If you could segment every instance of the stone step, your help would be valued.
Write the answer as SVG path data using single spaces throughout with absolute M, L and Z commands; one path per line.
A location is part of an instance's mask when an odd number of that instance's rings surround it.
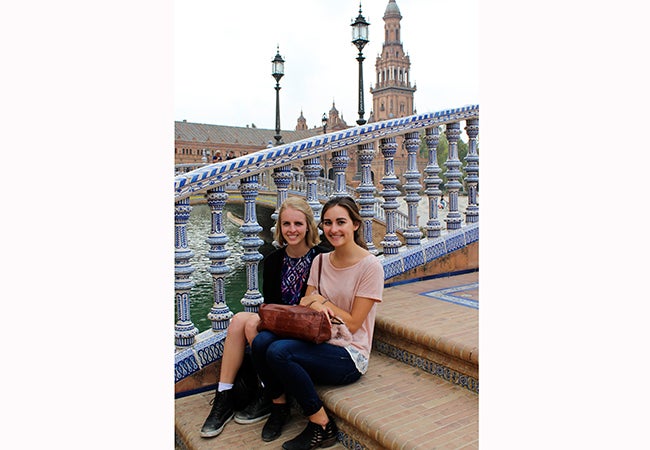
M 340 430 L 339 441 L 332 449 L 391 449 L 478 448 L 478 396 L 467 389 L 451 384 L 437 376 L 427 373 L 377 352 L 373 352 L 368 372 L 358 381 L 348 386 L 318 387 L 319 393 L 328 411 L 333 415 Z M 304 428 L 307 419 L 294 408 L 291 421 L 286 427 L 281 438 L 276 441 L 268 443 L 262 441 L 260 436 L 264 421 L 249 425 L 240 425 L 232 421 L 227 424 L 222 434 L 215 438 L 205 439 L 200 437 L 199 431 L 210 410 L 210 401 L 215 394 L 211 391 L 180 398 L 175 401 L 177 449 L 204 450 L 218 448 L 256 449 L 281 448 L 282 443 L 298 434 Z
M 360 380 L 348 386 L 330 387 L 319 387 L 319 393 L 327 409 L 333 414 L 342 433 L 340 440 L 345 447 L 351 449 L 407 449 L 478 448 L 478 396 L 465 388 L 451 384 L 441 378 L 400 362 L 373 350 L 368 371 Z
M 376 318 L 373 345 L 373 349 L 407 364 L 444 379 L 478 394 L 479 366 L 478 335 L 478 272 L 386 288 L 384 292 L 384 301 L 380 305 Z

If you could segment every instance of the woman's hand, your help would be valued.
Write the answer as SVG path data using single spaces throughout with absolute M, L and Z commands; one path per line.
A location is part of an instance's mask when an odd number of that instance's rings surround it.
M 319 304 L 325 301 L 325 298 L 321 295 L 317 293 L 315 291 L 309 295 L 302 297 L 300 301 L 300 305 L 309 307 L 313 307 L 313 305 Z

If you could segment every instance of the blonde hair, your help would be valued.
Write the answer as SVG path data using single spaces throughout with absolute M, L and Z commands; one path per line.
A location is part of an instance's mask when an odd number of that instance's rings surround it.
M 313 247 L 320 242 L 317 223 L 315 221 L 312 208 L 303 197 L 289 196 L 281 205 L 278 212 L 278 219 L 275 225 L 274 240 L 282 246 L 286 246 L 286 242 L 282 234 L 281 227 L 282 213 L 288 208 L 301 212 L 305 215 L 307 228 L 305 238 L 306 243 L 309 248 Z

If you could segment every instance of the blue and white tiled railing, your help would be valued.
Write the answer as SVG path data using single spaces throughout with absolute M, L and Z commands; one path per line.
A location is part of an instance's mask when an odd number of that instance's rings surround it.
M 258 264 L 263 259 L 259 249 L 263 242 L 258 236 L 262 229 L 257 220 L 255 202 L 261 190 L 268 190 L 269 173 L 277 193 L 276 208 L 272 218 L 277 219 L 277 209 L 288 195 L 301 190 L 319 220 L 323 201 L 332 196 L 354 195 L 360 205 L 364 234 L 368 247 L 383 263 L 386 280 L 448 254 L 478 240 L 478 140 L 479 106 L 475 105 L 455 109 L 423 114 L 368 124 L 269 148 L 237 158 L 203 166 L 176 176 L 174 182 L 175 206 L 175 282 L 176 322 L 174 331 L 177 350 L 175 356 L 175 382 L 180 380 L 221 358 L 226 329 L 233 314 L 227 306 L 224 280 L 230 269 L 225 263 L 230 254 L 226 247 L 228 238 L 224 232 L 224 207 L 228 201 L 228 191 L 237 187 L 244 202 L 244 219 L 240 229 L 244 251 L 241 257 L 247 272 L 247 291 L 241 301 L 245 311 L 256 311 L 263 300 L 258 284 Z M 204 195 L 211 210 L 212 226 L 206 240 L 210 246 L 208 254 L 211 264 L 207 269 L 213 278 L 214 303 L 207 315 L 212 324 L 210 329 L 199 334 L 190 317 L 190 291 L 193 285 L 191 259 L 193 254 L 188 245 L 187 225 L 191 209 L 190 196 Z M 445 186 L 449 200 L 449 211 L 443 225 L 438 216 L 438 204 L 441 194 L 441 169 L 437 162 L 437 148 L 442 128 L 449 143 Z M 344 178 L 349 161 L 348 149 L 356 149 L 362 180 L 354 193 Z M 394 163 L 398 136 L 403 137 L 407 156 L 407 171 L 403 174 L 395 174 Z M 385 174 L 380 181 L 382 188 L 378 193 L 371 179 L 371 164 L 380 151 L 383 157 Z M 463 121 L 469 138 L 464 180 L 457 145 Z M 378 249 L 372 239 L 373 217 L 386 223 L 386 233 Z M 324 182 L 321 177 L 321 157 L 330 154 L 335 181 Z M 428 222 L 420 228 L 417 218 L 417 207 L 422 197 L 420 193 L 428 197 Z M 422 130 L 430 156 L 426 168 L 416 167 Z M 458 200 L 463 180 L 467 193 L 467 208 L 460 212 Z M 406 203 L 407 213 L 398 210 L 398 197 Z M 290 168 L 302 162 L 299 177 Z M 403 178 L 404 195 L 398 190 L 399 176 Z M 403 246 L 397 235 L 398 229 L 406 240 Z

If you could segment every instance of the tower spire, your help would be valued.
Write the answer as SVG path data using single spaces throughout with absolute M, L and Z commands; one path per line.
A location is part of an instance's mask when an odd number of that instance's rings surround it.
M 374 87 L 369 88 L 373 98 L 373 120 L 377 121 L 412 115 L 414 110 L 413 95 L 416 89 L 410 82 L 410 56 L 404 51 L 401 39 L 401 23 L 402 15 L 395 0 L 389 0 L 383 17 L 385 34 L 381 54 L 377 58 L 375 66 L 376 72 L 376 78 Z

